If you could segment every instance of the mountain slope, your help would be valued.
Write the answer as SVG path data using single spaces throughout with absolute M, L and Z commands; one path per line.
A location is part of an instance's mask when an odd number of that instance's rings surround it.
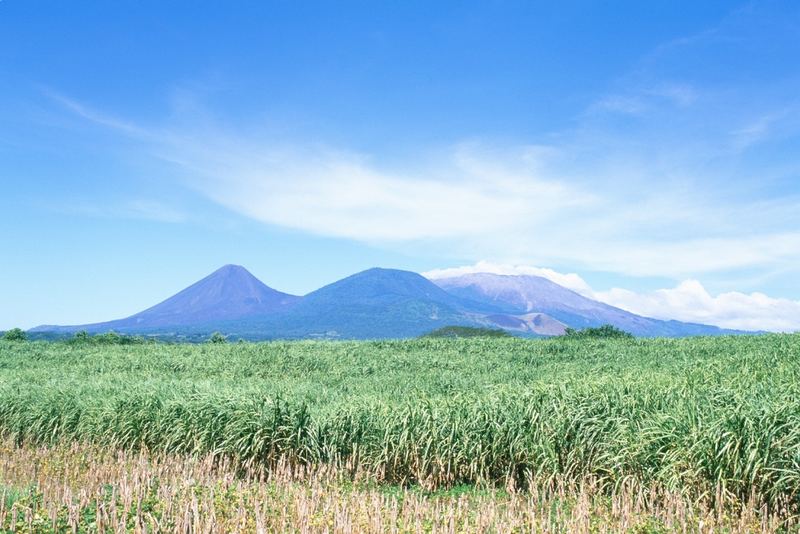
M 251 337 L 257 335 L 288 338 L 306 337 L 368 338 L 407 337 L 417 336 L 444 325 L 479 325 L 477 318 L 485 311 L 497 310 L 494 306 L 471 302 L 448 293 L 417 273 L 399 270 L 374 268 L 347 277 L 308 294 L 293 308 L 279 315 L 252 319 L 237 325 L 241 333 Z
M 433 280 L 435 284 L 453 295 L 501 308 L 506 314 L 492 318 L 498 326 L 513 325 L 515 321 L 533 313 L 542 314 L 572 328 L 581 328 L 610 324 L 639 336 L 662 336 L 713 335 L 736 332 L 723 330 L 713 326 L 653 319 L 645 317 L 590 299 L 542 277 L 527 275 L 501 275 L 486 273 L 477 273 Z M 551 333 L 556 330 L 551 323 Z
M 124 319 L 86 325 L 66 326 L 40 326 L 31 331 L 45 331 L 66 332 L 82 330 L 97 332 L 112 330 L 120 332 L 142 332 L 180 327 L 194 327 L 253 316 L 271 314 L 286 310 L 296 304 L 300 297 L 291 295 L 274 290 L 264 284 L 243 267 L 234 265 L 226 265 L 211 274 L 162 302 L 141 312 Z

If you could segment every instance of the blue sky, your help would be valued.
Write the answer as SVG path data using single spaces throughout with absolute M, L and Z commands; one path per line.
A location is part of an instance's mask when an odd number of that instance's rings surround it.
M 126 316 L 159 301 L 225 263 L 243 264 L 270 286 L 300 294 L 372 265 L 438 274 L 446 268 L 544 274 L 590 296 L 645 314 L 744 328 L 800 330 L 800 6 L 795 2 L 355 2 L 49 2 L 5 0 L 0 2 L 0 223 L 5 247 L 0 266 L 0 328 L 97 321 Z

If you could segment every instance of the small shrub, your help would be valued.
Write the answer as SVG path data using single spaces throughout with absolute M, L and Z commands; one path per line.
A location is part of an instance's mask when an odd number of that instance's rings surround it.
M 93 336 L 93 340 L 97 343 L 102 344 L 111 344 L 115 345 L 118 344 L 122 344 L 122 336 L 114 331 L 110 331 L 103 334 L 100 334 Z
M 211 343 L 219 344 L 220 343 L 227 343 L 227 337 L 221 333 L 219 332 L 214 332 L 210 337 L 208 341 Z
M 72 341 L 82 343 L 91 341 L 90 335 L 89 334 L 86 330 L 82 330 L 75 333 L 72 339 Z
M 608 324 L 598 327 L 592 327 L 578 330 L 571 328 L 566 328 L 564 336 L 568 338 L 577 339 L 613 338 L 626 339 L 631 339 L 635 337 L 631 334 Z
M 117 345 L 129 345 L 145 343 L 145 339 L 139 336 L 122 335 L 112 331 L 101 334 L 91 335 L 87 331 L 83 330 L 75 333 L 72 338 L 68 340 L 68 343 L 77 344 Z
M 27 335 L 25 331 L 19 328 L 14 328 L 7 331 L 3 334 L 3 339 L 9 341 L 24 341 L 27 339 Z

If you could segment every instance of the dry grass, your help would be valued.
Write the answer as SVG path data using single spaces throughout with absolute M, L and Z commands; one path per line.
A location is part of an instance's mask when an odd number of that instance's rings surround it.
M 79 444 L 51 447 L 19 446 L 8 440 L 0 441 L 0 530 L 7 532 L 179 532 L 190 533 L 255 532 L 565 532 L 797 532 L 798 519 L 767 514 L 750 505 L 720 498 L 695 501 L 679 494 L 623 484 L 610 495 L 597 490 L 591 482 L 538 484 L 533 480 L 527 492 L 514 492 L 514 488 L 484 489 L 469 488 L 434 492 L 379 484 L 374 475 L 322 467 L 293 469 L 284 464 L 275 470 L 242 472 L 220 459 L 129 452 Z

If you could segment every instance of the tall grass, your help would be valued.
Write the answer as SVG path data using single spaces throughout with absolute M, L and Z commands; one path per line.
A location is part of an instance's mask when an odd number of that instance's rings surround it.
M 207 456 L 198 458 L 116 450 L 112 448 L 74 444 L 49 447 L 18 446 L 0 439 L 0 531 L 48 533 L 79 532 L 126 532 L 143 533 L 176 532 L 300 532 L 372 532 L 495 533 L 499 532 L 580 533 L 623 532 L 657 534 L 672 532 L 713 533 L 793 532 L 798 528 L 798 520 L 761 512 L 750 502 L 735 511 L 706 499 L 695 502 L 676 492 L 627 484 L 609 492 L 601 490 L 590 479 L 533 484 L 525 493 L 498 488 L 479 490 L 465 486 L 437 492 L 374 484 L 369 474 L 345 472 L 324 465 L 305 467 L 283 463 L 268 472 L 253 470 L 237 471 L 226 461 Z
M 258 344 L 83 346 L 58 343 L 0 343 L 0 431 L 14 441 L 50 444 L 78 441 L 161 453 L 222 456 L 243 467 L 324 464 L 370 473 L 381 481 L 434 488 L 466 483 L 511 485 L 522 489 L 534 482 L 592 480 L 599 490 L 612 493 L 630 485 L 657 487 L 696 499 L 757 503 L 776 513 L 794 514 L 800 505 L 800 335 L 771 335 L 756 337 L 693 338 L 678 340 L 610 340 L 428 339 L 388 342 L 279 342 Z

